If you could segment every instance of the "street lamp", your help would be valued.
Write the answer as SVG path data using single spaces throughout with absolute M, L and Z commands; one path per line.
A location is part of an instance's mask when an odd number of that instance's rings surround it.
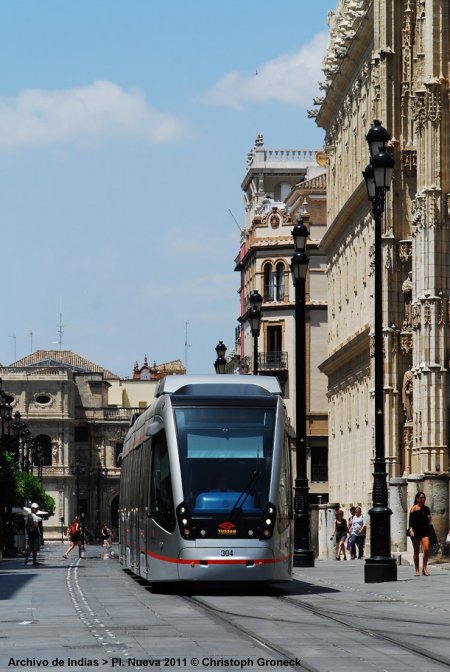
M 86 468 L 84 464 L 81 464 L 78 458 L 75 461 L 75 465 L 71 465 L 71 470 L 72 474 L 76 476 L 76 507 L 77 515 L 80 516 L 80 477 L 81 473 L 84 473 Z
M 291 261 L 291 269 L 295 291 L 295 378 L 296 392 L 295 396 L 296 420 L 296 473 L 294 487 L 294 566 L 301 567 L 314 567 L 314 555 L 310 547 L 309 489 L 307 474 L 306 445 L 306 301 L 306 276 L 309 262 L 309 258 L 305 250 L 309 231 L 305 223 L 309 221 L 309 216 L 308 212 L 303 212 L 292 230 L 292 234 L 296 248 Z
M 28 427 L 25 422 L 23 423 L 22 436 L 23 449 L 24 461 L 24 468 L 23 468 L 26 473 L 33 473 L 32 462 L 30 459 L 30 454 L 33 444 L 34 440 Z
M 215 348 L 217 355 L 216 360 L 214 364 L 216 374 L 225 374 L 226 367 L 227 361 L 226 363 L 225 355 L 227 348 L 223 341 L 219 341 Z
M 43 449 L 42 445 L 39 439 L 35 439 L 34 445 L 34 449 L 33 456 L 34 454 L 33 464 L 37 464 L 38 470 L 38 478 L 42 485 L 43 481 L 43 461 L 44 463 Z
M 366 137 L 369 146 L 370 162 L 363 173 L 367 188 L 368 198 L 371 203 L 374 222 L 374 358 L 375 396 L 375 452 L 372 497 L 372 507 L 369 512 L 371 527 L 371 557 L 365 560 L 365 583 L 375 583 L 397 580 L 397 568 L 395 560 L 391 556 L 390 517 L 392 513 L 388 506 L 387 473 L 386 469 L 384 428 L 383 331 L 382 306 L 382 217 L 385 205 L 386 193 L 389 189 L 395 162 L 391 154 L 386 150 L 386 143 L 390 140 L 390 136 L 379 120 L 375 120 Z
M 104 475 L 101 462 L 97 460 L 95 471 L 91 469 L 90 474 L 92 476 L 96 475 L 96 528 L 95 533 L 97 538 L 100 539 L 100 533 L 102 522 L 101 492 L 101 480 Z
M 11 418 L 11 405 L 6 401 L 4 393 L 2 390 L 0 390 L 1 394 L 0 410 L 1 426 L 1 449 L 5 451 L 5 426 L 9 427 L 9 423 Z M 0 380 L 0 386 L 1 384 L 1 378 Z
M 20 448 L 20 440 L 22 425 L 20 412 L 18 410 L 14 413 L 14 417 L 12 425 L 12 429 L 14 438 L 15 448 L 15 452 L 19 466 L 22 465 L 23 470 L 23 455 L 21 461 Z
M 260 333 L 262 314 L 261 310 L 263 299 L 257 290 L 253 290 L 249 297 L 249 300 L 251 307 L 248 314 L 253 341 L 253 374 L 258 375 L 258 340 Z

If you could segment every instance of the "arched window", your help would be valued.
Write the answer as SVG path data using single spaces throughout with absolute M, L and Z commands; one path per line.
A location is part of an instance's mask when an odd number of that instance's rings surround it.
M 284 300 L 285 294 L 285 267 L 283 263 L 279 262 L 276 267 L 276 301 L 280 301 Z
M 35 446 L 33 463 L 37 467 L 41 462 L 42 459 L 42 466 L 52 466 L 52 455 L 51 438 L 46 435 L 38 435 L 35 439 Z
M 271 263 L 266 263 L 264 267 L 264 301 L 273 301 L 274 299 L 275 279 L 273 269 Z

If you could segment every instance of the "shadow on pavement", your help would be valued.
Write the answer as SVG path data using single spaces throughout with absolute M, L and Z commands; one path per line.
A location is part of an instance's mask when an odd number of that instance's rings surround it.
M 0 601 L 11 599 L 16 592 L 20 590 L 34 578 L 35 572 L 19 573 L 16 571 L 0 570 Z M 36 574 L 40 567 L 35 567 L 36 572 Z
M 185 596 L 244 596 L 260 596 L 289 595 L 287 596 L 304 595 L 337 593 L 341 591 L 335 589 L 302 581 L 295 580 L 289 583 L 231 582 L 215 583 L 201 582 L 193 582 L 151 583 L 124 570 L 132 579 L 150 593 L 155 594 L 163 594 Z

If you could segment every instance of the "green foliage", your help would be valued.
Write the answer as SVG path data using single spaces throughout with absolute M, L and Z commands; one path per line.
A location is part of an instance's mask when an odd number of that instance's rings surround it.
M 7 451 L 2 451 L 0 448 L 0 502 L 1 510 L 4 510 L 4 507 L 10 505 L 15 505 L 19 503 L 19 495 L 17 487 L 17 482 L 16 478 L 17 470 L 13 454 Z
M 40 509 L 46 511 L 50 515 L 54 514 L 56 506 L 55 500 L 45 492 L 39 479 L 35 476 L 29 473 L 23 472 L 18 472 L 16 476 L 17 480 L 18 491 L 23 501 L 29 501 L 30 503 L 34 501 L 38 503 Z
M 56 506 L 55 500 L 45 492 L 39 479 L 32 474 L 20 471 L 12 453 L 8 451 L 0 451 L 0 505 L 2 508 L 12 506 L 22 506 L 28 503 L 35 501 L 39 504 L 40 509 L 47 511 L 50 515 L 54 514 Z

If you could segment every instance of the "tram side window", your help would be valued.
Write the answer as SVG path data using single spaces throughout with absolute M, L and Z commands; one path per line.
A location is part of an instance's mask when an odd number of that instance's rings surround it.
M 155 521 L 169 532 L 175 531 L 176 522 L 172 489 L 169 457 L 165 432 L 161 431 L 153 440 L 152 463 L 151 511 Z
M 150 446 L 150 440 L 147 440 L 141 448 L 140 481 L 140 508 L 142 512 L 147 511 L 148 503 L 149 478 Z
M 290 457 L 287 436 L 286 438 L 281 458 L 279 487 L 277 524 L 279 532 L 281 532 L 287 528 L 289 524 L 291 507 L 291 485 L 290 462 Z

